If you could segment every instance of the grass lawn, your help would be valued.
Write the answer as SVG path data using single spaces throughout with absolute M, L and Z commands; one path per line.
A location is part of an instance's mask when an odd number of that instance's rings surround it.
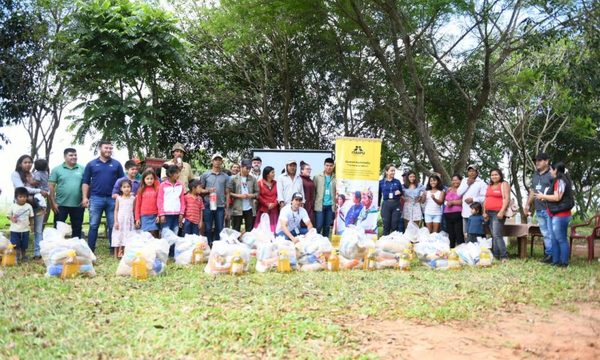
M 46 359 L 51 358 L 135 358 L 264 357 L 339 358 L 376 357 L 361 351 L 359 333 L 344 324 L 368 317 L 377 320 L 405 318 L 427 323 L 439 323 L 454 320 L 476 321 L 490 313 L 517 304 L 527 304 L 549 310 L 555 307 L 570 309 L 572 302 L 599 302 L 600 263 L 590 264 L 579 258 L 567 269 L 558 269 L 543 265 L 536 260 L 515 260 L 486 269 L 465 268 L 458 271 L 436 272 L 417 265 L 411 273 L 388 270 L 368 272 L 358 270 L 334 273 L 248 274 L 240 277 L 206 275 L 202 266 L 185 268 L 170 263 L 165 275 L 142 282 L 115 276 L 117 261 L 107 256 L 106 239 L 99 246 L 98 276 L 92 279 L 80 278 L 68 281 L 44 277 L 45 267 L 32 262 L 5 269 L 0 281 L 0 358 Z

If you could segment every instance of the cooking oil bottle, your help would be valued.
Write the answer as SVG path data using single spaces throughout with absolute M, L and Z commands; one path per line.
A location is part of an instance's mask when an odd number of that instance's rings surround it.
M 204 244 L 200 243 L 198 243 L 195 247 L 192 252 L 191 264 L 199 264 L 203 262 L 204 262 Z
M 329 258 L 327 261 L 327 270 L 330 271 L 339 271 L 340 267 L 339 250 L 335 249 L 333 249 Z
M 289 251 L 286 249 L 282 249 L 278 251 L 277 267 L 277 271 L 280 272 L 284 273 L 291 272 L 291 266 L 289 258 Z
M 60 276 L 62 280 L 76 277 L 79 272 L 80 268 L 80 264 L 77 258 L 75 250 L 68 250 L 66 259 L 62 262 L 62 268 Z
M 17 262 L 16 257 L 15 245 L 13 244 L 9 244 L 5 250 L 4 250 L 2 258 L 2 266 L 7 266 L 5 267 L 11 266 L 15 266 Z
M 239 250 L 235 252 L 231 262 L 231 274 L 236 275 L 240 275 L 243 273 L 244 269 L 244 261 L 241 255 L 241 253 Z
M 481 250 L 479 261 L 477 265 L 481 267 L 488 267 L 492 265 L 492 257 L 491 253 L 489 249 L 485 247 L 482 247 Z
M 375 270 L 376 266 L 376 252 L 374 248 L 370 248 L 365 256 L 363 264 L 363 270 Z
M 146 280 L 148 277 L 148 273 L 147 264 L 145 259 L 140 252 L 138 252 L 133 260 L 132 265 L 132 277 L 138 280 Z
M 410 271 L 411 269 L 411 253 L 410 249 L 404 249 L 403 252 L 397 255 L 398 263 L 398 269 L 405 271 Z
M 455 250 L 453 249 L 451 249 L 449 254 L 448 257 L 448 269 L 460 269 L 460 266 L 459 257 Z

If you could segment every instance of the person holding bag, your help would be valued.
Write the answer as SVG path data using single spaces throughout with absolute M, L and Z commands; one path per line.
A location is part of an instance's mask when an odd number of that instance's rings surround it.
M 565 175 L 565 164 L 559 161 L 551 165 L 550 169 L 550 173 L 554 180 L 551 188 L 548 194 L 536 193 L 535 198 L 539 200 L 543 200 L 547 202 L 547 212 L 550 217 L 552 232 L 552 265 L 566 268 L 569 264 L 569 255 L 570 253 L 567 233 L 569 224 L 571 219 L 571 210 L 574 206 L 574 200 L 572 186 L 570 179 Z
M 492 236 L 492 250 L 494 257 L 504 262 L 508 261 L 508 256 L 505 243 L 503 237 L 503 229 L 506 216 L 506 211 L 510 202 L 510 186 L 504 179 L 503 172 L 499 169 L 492 169 L 490 173 L 491 182 L 486 191 L 483 214 L 485 221 L 489 221 L 489 225 Z

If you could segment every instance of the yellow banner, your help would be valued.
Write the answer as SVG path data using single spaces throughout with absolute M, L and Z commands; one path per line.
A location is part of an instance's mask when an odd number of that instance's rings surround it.
M 378 180 L 380 173 L 381 139 L 345 138 L 338 138 L 336 141 L 335 151 L 336 157 L 336 177 L 339 179 L 365 180 Z

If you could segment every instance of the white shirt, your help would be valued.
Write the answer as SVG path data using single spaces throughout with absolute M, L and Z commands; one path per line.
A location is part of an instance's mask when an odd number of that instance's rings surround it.
M 310 221 L 308 214 L 303 207 L 300 207 L 297 212 L 292 210 L 291 204 L 288 204 L 281 209 L 278 220 L 275 233 L 283 231 L 281 224 L 281 219 L 287 219 L 287 227 L 290 232 L 299 230 L 301 221 L 303 221 L 306 223 Z
M 247 194 L 248 194 L 248 179 L 249 178 L 240 176 L 240 183 L 241 193 L 242 195 Z M 250 201 L 250 199 L 242 199 L 242 210 L 245 211 L 252 210 L 252 205 Z
M 293 179 L 286 173 L 285 174 L 281 174 L 277 180 L 277 201 L 279 202 L 283 201 L 285 205 L 290 204 L 292 199 L 292 195 L 297 192 L 301 193 L 304 198 L 304 191 L 302 179 L 300 176 L 296 175 Z
M 32 208 L 30 204 L 26 203 L 24 205 L 20 205 L 16 203 L 12 203 L 9 210 L 8 216 L 11 218 L 10 223 L 10 231 L 20 233 L 30 231 L 30 219 L 35 216 Z M 11 221 L 13 216 L 16 218 L 16 222 Z
M 457 194 L 461 196 L 463 200 L 462 205 L 462 217 L 467 218 L 471 216 L 470 204 L 465 203 L 465 199 L 472 198 L 474 202 L 478 202 L 482 204 L 482 207 L 485 199 L 485 194 L 487 189 L 487 185 L 484 181 L 477 177 L 472 185 L 467 185 L 467 178 L 463 178 L 460 185 L 457 190 Z
M 430 191 L 426 191 L 426 197 L 425 208 L 424 213 L 428 215 L 442 215 L 442 207 L 434 201 L 433 196 L 435 196 L 435 199 L 439 200 L 441 197 L 442 193 L 443 192 L 438 190 L 435 194 Z

